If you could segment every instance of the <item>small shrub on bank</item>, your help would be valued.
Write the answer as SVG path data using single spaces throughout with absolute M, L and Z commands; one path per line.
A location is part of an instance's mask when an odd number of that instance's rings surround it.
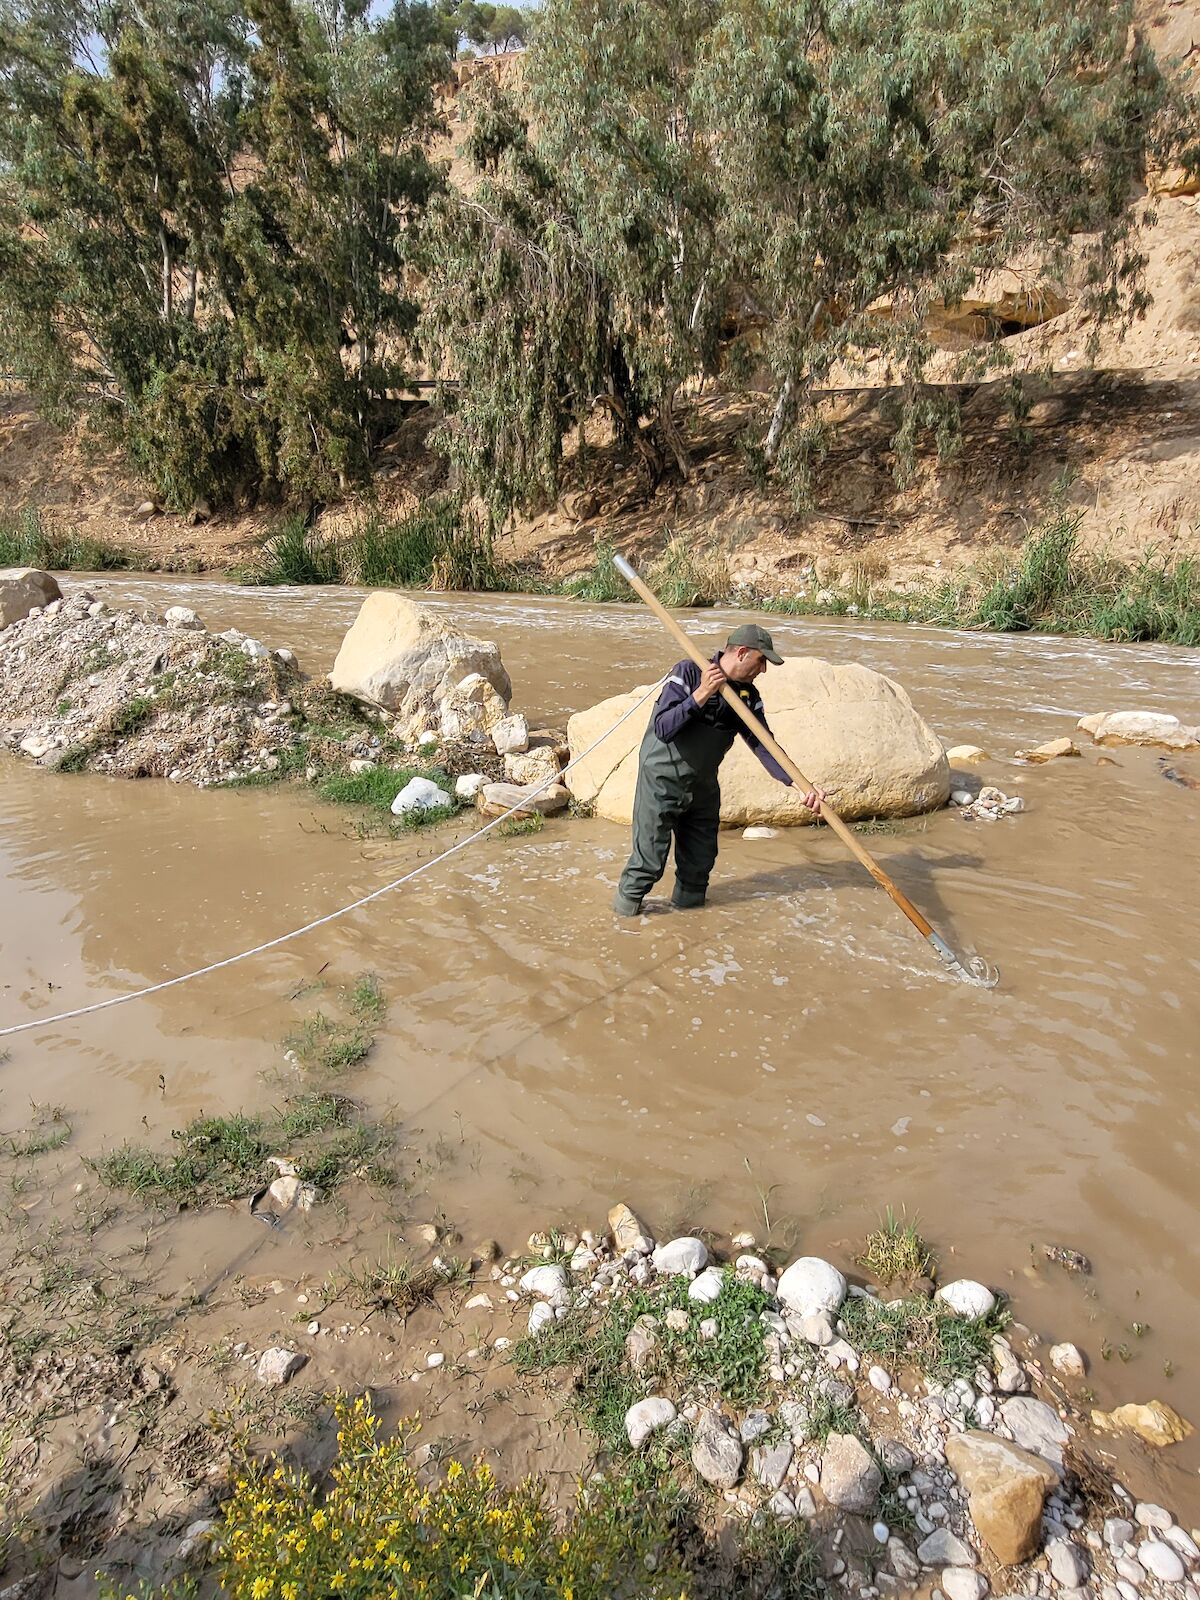
M 420 588 L 485 591 L 509 588 L 508 573 L 496 560 L 492 544 L 483 527 L 450 496 L 432 496 L 401 519 L 388 520 L 373 510 L 351 533 L 338 537 L 322 537 L 298 514 L 284 519 L 264 544 L 257 564 L 241 574 L 244 582 L 258 585 L 357 584 L 369 587 Z
M 321 538 L 310 528 L 302 515 L 295 514 L 284 519 L 265 542 L 257 565 L 242 575 L 244 582 L 263 586 L 284 585 L 335 584 L 344 582 L 344 565 L 340 543 Z
M 326 1494 L 307 1473 L 268 1462 L 245 1462 L 224 1514 L 217 1544 L 219 1579 L 232 1600 L 305 1600 L 321 1594 L 363 1600 L 396 1593 L 431 1600 L 494 1599 L 520 1595 L 523 1600 L 614 1600 L 619 1596 L 683 1597 L 688 1590 L 670 1545 L 668 1512 L 620 1480 L 587 1486 L 560 1524 L 545 1502 L 542 1486 L 532 1479 L 512 1491 L 501 1488 L 487 1464 L 450 1462 L 443 1480 L 423 1487 L 407 1457 L 407 1434 L 384 1438 L 368 1399 L 336 1402 L 338 1452 Z
M 673 608 L 711 607 L 729 594 L 728 572 L 719 550 L 697 550 L 693 544 L 678 534 L 670 539 L 663 551 L 649 566 L 646 573 L 646 581 L 664 605 Z
M 633 599 L 632 591 L 615 566 L 615 548 L 609 540 L 597 543 L 594 563 L 592 567 L 569 578 L 563 585 L 564 592 L 575 598 L 595 602 L 612 602 Z

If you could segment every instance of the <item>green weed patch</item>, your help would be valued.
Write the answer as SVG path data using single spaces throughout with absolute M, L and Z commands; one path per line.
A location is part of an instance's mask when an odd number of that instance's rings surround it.
M 338 1095 L 300 1095 L 289 1100 L 280 1114 L 270 1118 L 255 1115 L 201 1116 L 171 1135 L 175 1148 L 164 1154 L 128 1142 L 92 1163 L 103 1184 L 158 1204 L 190 1209 L 243 1197 L 256 1191 L 279 1174 L 267 1157 L 277 1154 L 293 1161 L 299 1178 L 329 1192 L 353 1176 L 380 1186 L 396 1180 L 387 1158 L 392 1142 L 390 1131 L 357 1121 L 352 1102 Z
M 850 1297 L 839 1314 L 846 1330 L 845 1336 L 856 1351 L 894 1365 L 910 1364 L 929 1377 L 946 1382 L 958 1377 L 971 1379 L 979 1364 L 990 1365 L 991 1340 L 1007 1324 L 1008 1314 L 1000 1309 L 984 1317 L 964 1318 L 931 1300 L 915 1298 L 882 1303 L 866 1297 Z

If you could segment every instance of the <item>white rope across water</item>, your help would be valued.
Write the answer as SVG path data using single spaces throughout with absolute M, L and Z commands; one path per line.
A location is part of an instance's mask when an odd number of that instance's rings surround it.
M 173 987 L 229 967 L 302 936 L 365 906 L 415 879 L 466 848 L 520 811 L 527 810 L 529 800 L 551 787 L 602 744 L 659 689 L 664 680 L 660 678 L 602 734 L 558 773 L 530 789 L 521 801 L 436 856 L 352 902 L 274 938 L 202 967 L 108 999 L 52 1015 L 0 1028 L 1 1038 L 83 1017 L 167 990 Z

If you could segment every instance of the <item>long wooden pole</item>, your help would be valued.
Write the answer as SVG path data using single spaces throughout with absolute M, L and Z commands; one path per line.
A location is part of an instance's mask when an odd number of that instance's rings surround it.
M 982 963 L 972 962 L 968 970 L 929 922 L 878 863 L 832 807 L 823 802 L 820 815 L 928 942 L 951 971 L 969 981 L 987 983 L 990 987 L 998 979 Z M 719 690 L 726 702 L 790 777 L 794 785 L 806 793 L 815 787 L 764 725 L 726 683 Z M 617 555 L 614 565 L 642 600 L 666 627 L 688 656 L 703 670 L 710 664 L 695 643 L 670 614 L 625 558 Z

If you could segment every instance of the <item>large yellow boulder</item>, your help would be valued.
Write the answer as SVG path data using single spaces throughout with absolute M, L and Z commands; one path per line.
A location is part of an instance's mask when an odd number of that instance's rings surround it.
M 915 710 L 905 690 L 886 677 L 858 664 L 837 665 L 809 657 L 788 659 L 782 666 L 769 668 L 759 683 L 773 733 L 811 781 L 827 789 L 838 812 L 847 819 L 908 816 L 944 806 L 949 796 L 949 765 L 942 744 Z M 652 697 L 566 776 L 578 800 L 592 803 L 597 815 L 619 822 L 630 822 L 640 743 L 657 697 Z M 721 768 L 722 822 L 741 826 L 758 824 L 799 825 L 813 821 L 796 792 L 774 781 L 739 737 Z M 645 691 L 645 686 L 582 711 L 568 721 L 568 737 L 572 760 L 603 735 Z

